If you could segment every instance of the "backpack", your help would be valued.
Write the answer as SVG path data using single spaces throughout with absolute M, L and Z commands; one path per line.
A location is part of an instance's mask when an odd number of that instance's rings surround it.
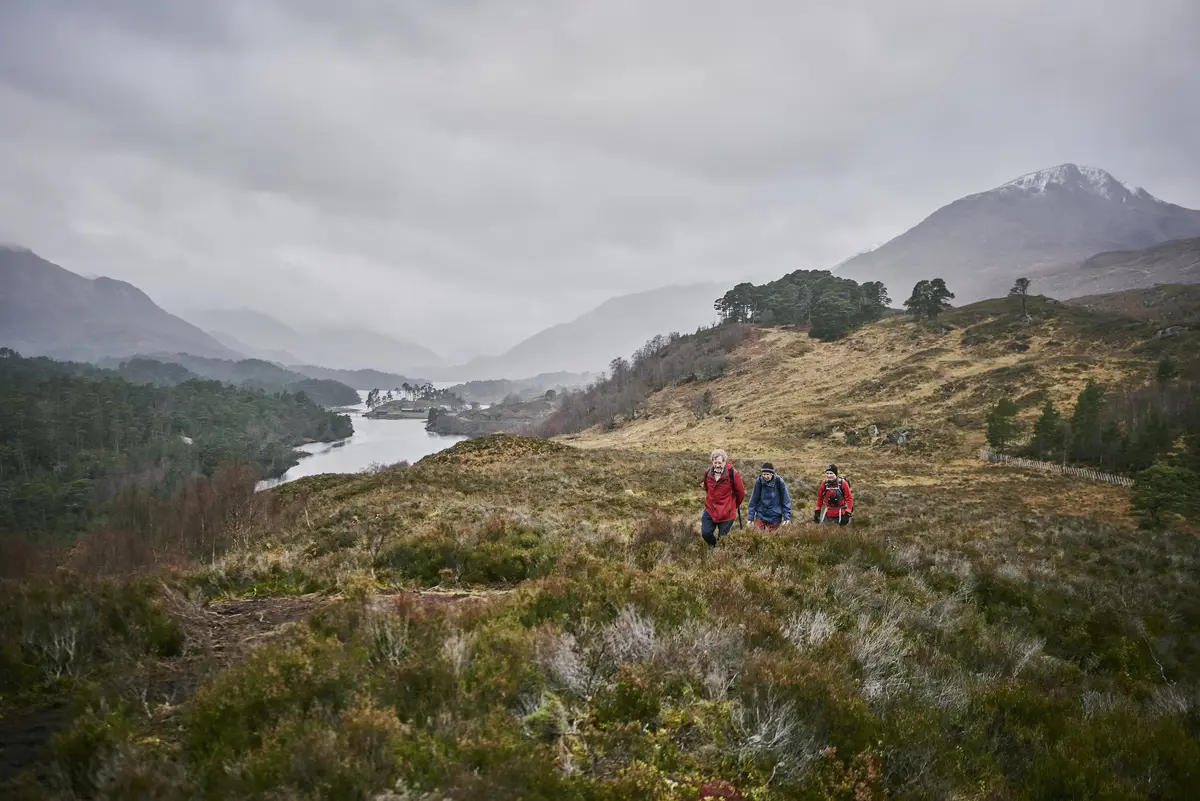
M 830 506 L 841 506 L 845 501 L 845 494 L 842 489 L 842 482 L 845 482 L 847 488 L 851 487 L 849 481 L 843 476 L 838 476 L 838 481 L 832 490 L 829 490 L 825 496 L 826 504 Z

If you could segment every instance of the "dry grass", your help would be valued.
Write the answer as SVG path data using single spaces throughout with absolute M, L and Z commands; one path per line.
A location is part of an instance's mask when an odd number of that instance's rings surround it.
M 310 477 L 270 491 L 276 505 L 294 512 L 233 542 L 200 569 L 166 575 L 152 604 L 143 585 L 110 584 L 64 602 L 71 580 L 4 587 L 22 611 L 1 632 L 2 702 L 12 707 L 69 697 L 85 708 L 27 780 L 31 798 L 132 793 L 158 797 L 274 797 L 684 799 L 705 787 L 727 798 L 857 798 L 1182 797 L 1192 788 L 1200 755 L 1195 718 L 1200 689 L 1200 601 L 1192 578 L 1200 567 L 1200 543 L 1186 532 L 1139 532 L 1128 515 L 1129 490 L 983 463 L 973 455 L 983 435 L 953 422 L 978 416 L 995 395 L 1043 392 L 1065 406 L 1089 377 L 1120 382 L 1137 364 L 1120 351 L 1086 353 L 1066 320 L 1029 331 L 1027 352 L 1010 351 L 985 316 L 964 320 L 947 335 L 901 319 L 880 323 L 830 345 L 777 329 L 750 343 L 726 378 L 712 383 L 717 409 L 697 422 L 689 407 L 694 387 L 669 390 L 652 399 L 649 417 L 615 430 L 554 441 L 496 436 L 465 442 L 413 465 L 355 475 Z M 758 462 L 770 458 L 791 486 L 796 523 L 774 534 L 739 528 L 712 554 L 699 537 L 700 477 L 717 444 L 751 480 Z M 832 459 L 852 478 L 857 512 L 849 529 L 805 524 L 820 468 Z M 124 596 L 149 633 L 111 635 L 83 625 L 99 601 Z M 850 445 L 845 434 L 872 425 L 915 432 L 910 444 Z M 960 343 L 966 325 L 979 344 Z
M 705 452 L 714 447 L 789 461 L 809 473 L 827 461 L 876 462 L 861 446 L 847 445 L 844 432 L 850 428 L 865 437 L 871 424 L 878 427 L 881 439 L 889 430 L 912 429 L 908 450 L 939 457 L 930 468 L 943 475 L 946 460 L 966 459 L 984 442 L 983 413 L 1002 395 L 1027 398 L 1022 420 L 1031 422 L 1043 398 L 1050 398 L 1061 408 L 1068 408 L 1089 378 L 1115 386 L 1148 375 L 1148 361 L 1132 355 L 1125 340 L 1107 345 L 1082 335 L 1072 317 L 1045 320 L 1010 334 L 1001 316 L 976 313 L 960 321 L 948 314 L 946 333 L 906 318 L 891 318 L 866 327 L 835 343 L 809 340 L 804 332 L 773 328 L 734 354 L 725 376 L 699 387 L 689 384 L 656 394 L 648 403 L 646 416 L 608 432 L 596 429 L 558 439 L 585 449 L 614 448 L 653 451 Z M 712 391 L 716 412 L 698 419 L 692 410 L 692 397 L 706 388 Z M 1008 348 L 1013 341 L 1029 347 L 1019 352 Z M 975 334 L 993 324 L 1000 333 Z

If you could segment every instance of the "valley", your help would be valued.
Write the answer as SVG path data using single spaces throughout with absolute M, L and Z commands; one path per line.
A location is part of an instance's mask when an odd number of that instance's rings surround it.
M 1182 380 L 1195 380 L 1194 330 L 1164 338 L 1156 315 L 1124 316 L 1095 298 L 1076 305 L 1031 296 L 1025 318 L 1015 297 L 945 311 L 934 320 L 886 317 L 826 343 L 788 326 L 752 326 L 730 343 L 720 372 L 651 393 L 632 416 L 552 438 L 483 433 L 418 461 L 355 475 L 311 475 L 231 503 L 232 520 L 197 557 L 186 540 L 116 571 L 102 539 L 86 538 L 72 554 L 70 580 L 50 575 L 0 587 L 6 607 L 21 610 L 0 633 L 9 647 L 6 721 L 41 720 L 35 710 L 85 684 L 118 706 L 90 706 L 45 741 L 19 728 L 22 753 L 47 753 L 46 762 L 9 764 L 6 775 L 26 797 L 137 787 L 140 793 L 241 795 L 261 786 L 302 788 L 316 771 L 341 794 L 396 787 L 416 798 L 481 797 L 497 791 L 547 798 L 692 798 L 701 787 L 732 797 L 901 797 L 1127 795 L 1183 796 L 1200 753 L 1190 717 L 1200 671 L 1200 593 L 1187 577 L 1200 569 L 1200 542 L 1194 522 L 1140 531 L 1130 512 L 1130 489 L 981 462 L 989 412 L 1001 397 L 1015 398 L 1027 429 L 1046 399 L 1068 411 L 1090 378 L 1116 390 L 1145 386 L 1163 357 L 1179 359 Z M 760 461 L 772 460 L 791 488 L 794 521 L 775 535 L 737 526 L 712 554 L 698 537 L 699 476 L 714 446 L 723 447 L 750 482 Z M 831 460 L 852 480 L 857 508 L 849 530 L 823 530 L 807 522 L 819 472 Z M 121 635 L 99 611 L 116 602 L 137 625 Z M 63 630 L 82 644 L 67 657 L 52 644 Z M 1156 308 L 1191 310 L 1185 293 Z M 964 744 L 947 759 L 946 740 Z
M 144 350 L 152 329 L 87 344 L 101 367 L 4 356 L 3 368 L 43 377 L 0 395 L 0 726 L 0 791 L 14 799 L 283 797 L 426 801 L 469 798 L 608 799 L 1188 798 L 1200 760 L 1200 497 L 1199 308 L 1186 242 L 1133 253 L 1091 252 L 1076 268 L 1104 280 L 1081 283 L 1036 272 L 1028 293 L 966 301 L 981 285 L 950 276 L 940 304 L 926 272 L 921 298 L 900 268 L 862 284 L 838 271 L 794 270 L 778 280 L 627 296 L 456 376 L 462 383 L 405 378 L 401 357 L 300 366 L 286 341 L 211 337 L 262 354 Z M 751 490 L 759 465 L 769 460 L 790 488 L 790 524 L 772 533 L 737 524 L 712 552 L 699 537 L 703 471 L 719 446 Z M 1046 194 L 1126 197 L 1101 174 L 1063 170 L 1003 187 L 1004 204 L 1047 203 Z M 845 528 L 810 523 L 820 477 L 831 462 L 853 485 L 854 515 Z M 1129 487 L 979 458 L 982 447 L 1130 478 Z M 239 320 L 291 337 L 278 321 L 241 314 L 213 317 L 228 330 Z M 654 315 L 666 297 L 687 296 L 679 317 Z M 53 340 L 73 353 L 93 330 Z M 717 325 L 675 326 L 691 314 L 721 319 Z M 605 340 L 628 312 L 639 325 Z M 153 325 L 184 328 L 143 307 Z M 1083 286 L 1121 291 L 1052 295 Z M 1024 272 L 1007 263 L 1006 284 Z

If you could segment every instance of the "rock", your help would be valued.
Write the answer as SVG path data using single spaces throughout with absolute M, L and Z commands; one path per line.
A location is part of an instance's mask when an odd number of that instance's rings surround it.
M 1007 349 L 1018 352 L 1024 352 L 1029 351 L 1030 347 L 1027 343 L 1013 341 L 1007 345 Z
M 879 436 L 879 429 L 877 425 L 871 424 L 868 429 L 868 434 L 871 438 L 875 438 Z
M 896 429 L 889 432 L 887 436 L 887 441 L 893 444 L 902 445 L 906 444 L 912 432 L 910 429 Z
M 1185 325 L 1175 325 L 1156 331 L 1155 336 L 1157 338 L 1165 338 L 1179 335 L 1190 330 L 1190 327 Z

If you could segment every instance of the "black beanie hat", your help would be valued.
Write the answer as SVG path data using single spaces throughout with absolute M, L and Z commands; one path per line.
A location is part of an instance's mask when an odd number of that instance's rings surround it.
M 770 462 L 764 462 L 761 467 L 761 471 L 774 473 L 775 472 L 773 464 Z
M 838 469 L 836 464 L 828 464 L 825 469 L 827 471 L 832 471 L 836 475 L 838 475 Z

